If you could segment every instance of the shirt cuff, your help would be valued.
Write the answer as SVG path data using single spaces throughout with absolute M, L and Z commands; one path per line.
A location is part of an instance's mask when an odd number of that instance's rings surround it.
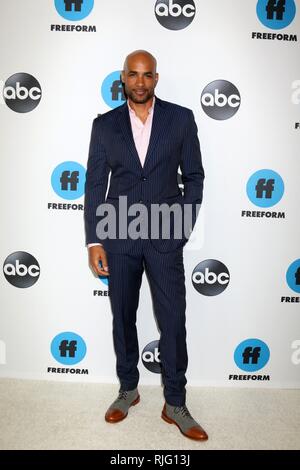
M 104 246 L 100 243 L 91 243 L 86 246 L 89 248 L 93 246 Z

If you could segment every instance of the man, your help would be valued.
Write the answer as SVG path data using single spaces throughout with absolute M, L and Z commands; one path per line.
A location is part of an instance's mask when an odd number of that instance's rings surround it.
M 125 61 L 122 76 L 127 102 L 123 105 L 102 115 L 94 120 L 91 138 L 86 181 L 85 222 L 90 265 L 96 275 L 109 276 L 109 288 L 113 319 L 113 337 L 117 362 L 116 367 L 120 385 L 119 395 L 106 412 L 105 418 L 108 423 L 117 423 L 127 416 L 129 408 L 141 400 L 137 389 L 139 377 L 138 364 L 139 354 L 136 324 L 136 314 L 143 271 L 147 274 L 153 299 L 154 309 L 160 331 L 160 355 L 164 388 L 165 404 L 162 411 L 162 418 L 169 423 L 176 424 L 185 436 L 198 440 L 206 440 L 208 436 L 201 426 L 192 418 L 185 404 L 187 358 L 185 319 L 185 281 L 183 259 L 183 248 L 193 228 L 202 199 L 204 173 L 202 165 L 197 130 L 192 111 L 186 108 L 163 101 L 153 95 L 158 81 L 155 58 L 147 51 L 138 50 L 128 55 Z M 155 225 L 148 212 L 139 221 L 140 225 L 145 224 L 146 228 L 140 237 L 120 236 L 124 216 L 119 220 L 121 201 L 126 195 L 129 208 L 138 203 L 148 210 L 159 204 L 169 207 L 177 204 L 182 210 L 187 205 L 193 209 L 187 232 L 176 238 L 175 231 L 184 225 L 177 216 L 170 224 L 170 237 L 149 234 L 149 225 Z M 108 208 L 108 204 L 116 211 L 117 231 L 107 237 L 103 228 L 104 214 L 103 207 Z M 180 166 L 184 190 L 184 198 L 178 186 L 177 175 Z M 133 212 L 128 211 L 127 229 L 133 221 Z M 107 198 L 106 193 L 110 171 L 111 175 Z M 164 221 L 160 220 L 158 229 Z

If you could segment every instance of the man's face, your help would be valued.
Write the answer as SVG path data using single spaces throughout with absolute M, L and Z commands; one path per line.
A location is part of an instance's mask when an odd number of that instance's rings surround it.
M 122 73 L 122 80 L 124 84 L 126 94 L 131 101 L 138 104 L 142 104 L 148 102 L 154 96 L 154 92 L 158 79 L 158 74 L 156 73 L 154 61 L 146 55 L 140 54 L 127 59 L 127 68 Z

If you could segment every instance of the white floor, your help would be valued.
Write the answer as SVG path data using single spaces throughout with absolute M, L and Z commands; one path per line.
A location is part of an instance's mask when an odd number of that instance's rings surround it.
M 127 419 L 117 424 L 109 424 L 104 421 L 105 411 L 117 395 L 118 388 L 114 385 L 62 383 L 54 382 L 0 379 L 0 449 L 106 449 L 110 450 L 139 449 L 176 449 L 180 450 L 199 449 L 300 449 L 300 390 L 241 389 L 217 388 L 187 388 L 187 404 L 191 412 L 209 434 L 209 440 L 203 443 L 193 441 L 184 437 L 175 426 L 165 423 L 160 416 L 163 404 L 162 389 L 158 387 L 147 386 L 139 387 L 141 402 L 136 406 L 131 408 Z

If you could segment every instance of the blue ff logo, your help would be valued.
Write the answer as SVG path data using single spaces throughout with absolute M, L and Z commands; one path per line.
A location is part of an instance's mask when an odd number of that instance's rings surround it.
M 281 199 L 284 193 L 284 183 L 280 175 L 274 171 L 268 169 L 264 169 L 256 172 L 252 175 L 248 181 L 246 190 L 248 197 L 253 204 L 260 207 L 271 207 L 278 203 Z
M 86 354 L 86 345 L 84 341 L 80 336 L 75 333 L 71 332 L 64 332 L 59 334 L 52 340 L 51 345 L 51 353 L 55 360 L 60 363 L 68 365 L 73 365 L 78 363 L 83 360 Z
M 60 16 L 61 16 L 67 20 L 72 21 L 79 21 L 85 18 L 89 15 L 93 8 L 94 4 L 94 0 L 55 0 L 55 5 L 56 9 Z
M 294 291 L 298 293 L 300 293 L 300 259 L 298 259 L 292 263 L 289 267 L 286 274 L 286 280 L 289 287 Z
M 52 174 L 51 179 L 51 183 L 53 189 L 57 195 L 64 199 L 71 200 L 77 199 L 81 197 L 84 193 L 85 187 L 85 175 L 86 171 L 84 167 L 78 163 L 72 161 L 68 161 L 60 164 L 55 168 Z
M 252 372 L 256 371 L 262 368 L 266 365 L 269 360 L 270 355 L 270 351 L 267 345 L 262 340 L 252 338 L 245 340 L 238 345 L 234 353 L 234 360 L 237 366 L 242 370 Z
M 282 29 L 288 26 L 293 20 L 295 16 L 296 12 L 296 8 L 294 0 L 259 0 L 256 7 L 257 15 L 262 24 L 267 27 L 273 29 Z
M 124 94 L 123 87 L 121 79 L 121 71 L 115 71 L 108 75 L 104 80 L 102 84 L 101 91 L 102 97 L 105 103 L 111 108 L 115 108 L 125 103 L 126 98 Z

